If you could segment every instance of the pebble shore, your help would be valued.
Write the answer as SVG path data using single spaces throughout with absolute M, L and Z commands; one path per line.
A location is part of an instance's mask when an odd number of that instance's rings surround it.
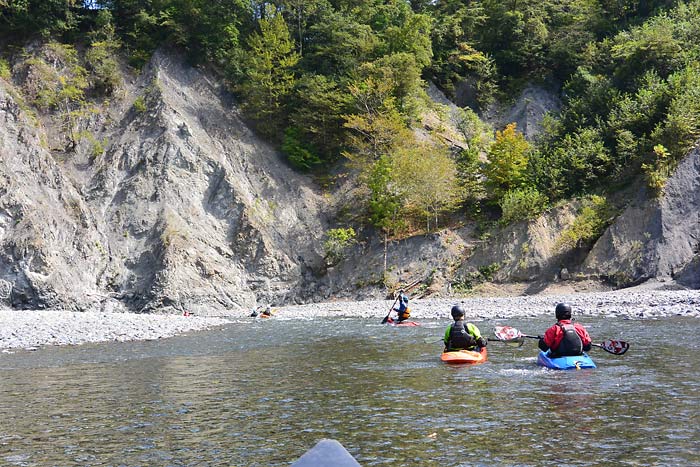
M 75 345 L 91 342 L 162 339 L 186 332 L 202 330 L 226 324 L 249 316 L 250 311 L 237 311 L 223 317 L 209 317 L 157 314 L 13 310 L 0 310 L 0 350 L 7 352 L 16 349 L 33 349 L 47 345 Z M 553 312 L 555 304 L 562 301 L 570 302 L 578 316 L 604 315 L 627 319 L 652 319 L 679 316 L 700 318 L 700 290 L 653 290 L 634 288 L 608 292 L 557 294 L 505 297 L 482 297 L 425 299 L 411 300 L 412 319 L 447 318 L 452 305 L 459 303 L 466 309 L 468 319 L 501 319 L 519 317 L 532 317 Z M 275 317 L 291 319 L 342 316 L 372 318 L 385 317 L 393 302 L 388 300 L 331 302 L 274 307 Z

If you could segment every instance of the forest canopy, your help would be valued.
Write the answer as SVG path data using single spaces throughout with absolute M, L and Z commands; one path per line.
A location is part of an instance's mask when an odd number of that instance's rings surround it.
M 394 236 L 411 229 L 437 228 L 440 216 L 478 205 L 497 210 L 508 223 L 532 217 L 556 201 L 577 196 L 603 195 L 641 178 L 656 193 L 662 192 L 665 179 L 678 161 L 700 137 L 700 0 L 681 2 L 666 0 L 530 0 L 506 2 L 493 0 L 280 0 L 276 2 L 219 0 L 0 0 L 0 74 L 7 75 L 12 52 L 35 40 L 64 44 L 79 51 L 91 78 L 84 85 L 107 95 L 118 85 L 110 55 L 119 49 L 133 67 L 142 67 L 157 48 L 166 45 L 182 48 L 193 64 L 209 65 L 228 83 L 256 130 L 282 149 L 292 167 L 317 174 L 329 173 L 341 159 L 351 162 L 365 191 L 364 221 Z M 556 83 L 564 103 L 560 113 L 546 118 L 544 131 L 536 141 L 527 141 L 514 125 L 491 129 L 477 117 L 496 99 L 507 100 L 527 82 Z M 436 109 L 425 93 L 426 83 L 435 83 L 449 98 L 466 82 L 475 97 L 466 103 L 460 123 L 463 144 L 456 146 L 435 140 L 422 142 L 412 130 L 426 109 Z

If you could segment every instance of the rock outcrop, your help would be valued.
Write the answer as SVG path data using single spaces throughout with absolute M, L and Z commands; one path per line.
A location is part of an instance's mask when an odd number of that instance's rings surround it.
M 698 259 L 700 255 L 700 148 L 696 147 L 681 162 L 666 184 L 662 195 L 657 199 L 651 198 L 644 189 L 596 243 L 582 266 L 582 273 L 602 275 L 623 286 L 638 283 L 651 278 L 678 278 L 682 283 L 698 284 Z
M 92 140 L 108 142 L 103 153 L 95 154 L 82 141 L 68 158 L 46 149 L 46 130 L 21 107 L 9 84 L 0 84 L 1 154 L 0 166 L 0 277 L 7 292 L 4 303 L 16 307 L 58 307 L 81 310 L 97 306 L 142 311 L 171 307 L 205 314 L 227 309 L 252 306 L 258 302 L 303 300 L 308 291 L 301 285 L 308 273 L 322 266 L 321 238 L 325 230 L 324 203 L 311 182 L 287 167 L 273 149 L 247 129 L 230 97 L 203 73 L 168 54 L 158 53 L 144 72 L 126 90 L 126 98 L 102 110 L 100 116 L 83 123 Z M 145 104 L 145 111 L 128 107 L 138 98 Z
M 528 140 L 532 140 L 541 133 L 544 116 L 548 113 L 557 114 L 561 106 L 559 96 L 553 89 L 535 85 L 527 85 L 513 103 L 493 103 L 484 113 L 483 118 L 495 128 L 500 130 L 510 123 L 515 123 L 518 130 L 523 133 Z
M 476 238 L 473 225 L 389 243 L 387 250 L 378 234 L 370 233 L 351 249 L 344 260 L 329 268 L 324 257 L 323 239 L 346 195 L 324 196 L 310 179 L 291 170 L 272 146 L 257 138 L 241 117 L 233 98 L 205 72 L 188 66 L 174 54 L 159 52 L 138 76 L 128 76 L 119 92 L 107 103 L 95 103 L 67 134 L 60 118 L 50 112 L 35 113 L 22 96 L 31 96 L 31 71 L 10 81 L 0 80 L 0 305 L 16 308 L 59 308 L 71 310 L 193 312 L 204 316 L 249 309 L 260 303 L 289 304 L 341 298 L 384 298 L 388 285 L 421 282 L 420 294 L 450 294 L 473 281 L 520 281 L 536 283 L 584 277 L 604 277 L 625 286 L 651 277 L 672 278 L 690 287 L 700 287 L 698 254 L 700 234 L 700 152 L 696 149 L 681 163 L 660 199 L 651 201 L 643 191 L 590 250 L 561 251 L 557 246 L 557 235 L 575 220 L 576 204 L 555 208 L 535 221 L 503 228 L 486 241 Z

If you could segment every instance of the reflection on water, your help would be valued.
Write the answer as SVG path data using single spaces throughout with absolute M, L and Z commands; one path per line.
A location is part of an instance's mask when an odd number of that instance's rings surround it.
M 488 466 L 700 465 L 697 396 L 700 386 L 696 320 L 622 321 L 598 318 L 585 321 L 595 339 L 620 338 L 632 342 L 632 349 L 622 358 L 593 350 L 599 369 L 564 372 L 544 370 L 535 366 L 536 343 L 532 340 L 518 350 L 492 342 L 489 363 L 473 367 L 450 367 L 439 362 L 440 343 L 425 343 L 425 337 L 440 337 L 448 321 L 425 322 L 423 327 L 397 328 L 380 326 L 374 320 L 250 321 L 207 332 L 160 341 L 43 349 L 0 356 L 0 466 L 285 466 L 322 438 L 337 438 L 364 466 Z M 509 324 L 535 334 L 551 323 L 544 318 L 508 322 L 478 322 L 484 332 L 499 324 Z

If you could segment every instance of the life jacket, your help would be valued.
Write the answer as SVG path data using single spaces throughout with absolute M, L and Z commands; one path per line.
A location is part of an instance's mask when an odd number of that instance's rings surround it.
M 407 306 L 409 299 L 403 294 L 399 300 L 399 304 L 398 308 L 394 308 L 395 311 L 397 311 L 397 319 L 400 321 L 407 320 L 410 316 L 410 310 Z
M 583 351 L 583 344 L 581 339 L 576 330 L 575 326 L 571 323 L 565 324 L 557 323 L 563 332 L 563 336 L 557 348 L 550 351 L 550 355 L 552 354 L 556 356 L 575 356 L 582 355 Z
M 472 337 L 465 327 L 465 320 L 459 320 L 451 325 L 448 344 L 448 350 L 457 349 L 473 349 L 475 341 L 473 335 Z

